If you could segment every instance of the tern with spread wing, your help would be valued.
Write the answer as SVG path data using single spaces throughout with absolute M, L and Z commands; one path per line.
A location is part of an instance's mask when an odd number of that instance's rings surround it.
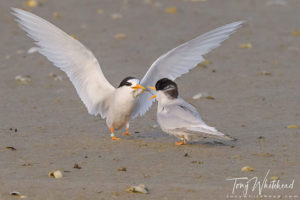
M 178 89 L 176 83 L 167 78 L 163 78 L 156 83 L 155 88 L 157 94 L 150 98 L 152 99 L 156 97 L 158 102 L 157 113 L 157 121 L 163 131 L 167 133 L 175 136 L 181 140 L 180 142 L 176 142 L 176 145 L 184 145 L 188 141 L 196 141 L 202 138 L 214 138 L 224 140 L 234 140 L 233 138 L 220 132 L 213 127 L 207 125 L 202 119 L 196 108 L 181 98 L 178 93 Z
M 67 34 L 60 29 L 49 22 L 29 12 L 16 8 L 12 8 L 12 14 L 15 15 L 20 26 L 34 41 L 39 48 L 39 52 L 46 57 L 56 66 L 66 73 L 73 84 L 80 98 L 87 108 L 88 112 L 93 115 L 99 115 L 103 118 L 106 118 L 106 124 L 110 129 L 112 139 L 116 140 L 120 139 L 114 136 L 114 131 L 119 129 L 126 125 L 126 130 L 125 135 L 129 135 L 129 120 L 145 114 L 151 106 L 154 100 L 148 100 L 151 95 L 149 92 L 144 92 L 145 88 L 141 85 L 153 85 L 160 79 L 166 77 L 173 80 L 192 69 L 199 63 L 205 60 L 202 56 L 218 46 L 242 25 L 242 21 L 232 23 L 218 28 L 200 36 L 175 48 L 158 58 L 151 66 L 141 81 L 133 77 L 128 77 L 123 80 L 118 88 L 114 88 L 106 79 L 97 60 L 91 51 L 78 41 Z

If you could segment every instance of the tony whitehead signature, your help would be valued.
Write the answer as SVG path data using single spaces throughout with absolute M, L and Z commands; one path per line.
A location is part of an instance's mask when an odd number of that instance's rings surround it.
M 267 189 L 272 190 L 292 190 L 294 187 L 295 180 L 294 179 L 289 183 L 281 183 L 280 180 L 268 180 L 268 176 L 270 171 L 270 168 L 263 179 L 264 180 L 258 180 L 260 179 L 256 176 L 251 178 L 247 177 L 229 178 L 225 179 L 228 181 L 232 181 L 233 182 L 232 195 L 234 195 L 238 192 L 242 192 L 243 196 L 247 196 L 251 190 L 253 193 L 255 190 L 258 191 L 258 195 L 262 195 L 263 191 L 263 190 Z

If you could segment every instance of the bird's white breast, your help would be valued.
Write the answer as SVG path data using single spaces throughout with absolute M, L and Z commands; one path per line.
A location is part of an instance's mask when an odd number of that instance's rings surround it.
M 112 96 L 110 100 L 111 104 L 109 108 L 106 122 L 109 127 L 111 126 L 115 129 L 117 130 L 124 126 L 127 121 L 129 121 L 132 113 L 135 102 L 135 97 L 134 99 L 133 94 L 123 89 L 117 89 L 115 93 Z

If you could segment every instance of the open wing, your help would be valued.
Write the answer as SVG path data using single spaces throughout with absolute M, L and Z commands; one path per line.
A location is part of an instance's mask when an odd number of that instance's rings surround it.
M 239 21 L 218 28 L 199 36 L 194 39 L 187 42 L 171 50 L 165 54 L 159 57 L 151 66 L 141 81 L 141 85 L 146 86 L 153 86 L 159 79 L 164 78 L 168 78 L 174 81 L 175 79 L 188 72 L 193 68 L 200 62 L 204 61 L 203 55 L 209 52 L 213 49 L 217 47 L 233 33 L 234 33 L 237 28 L 241 27 L 244 21 Z M 132 116 L 133 118 L 144 115 L 149 109 L 154 101 L 148 99 L 153 95 L 149 93 L 145 93 L 140 95 L 139 99 L 138 99 Z
M 115 89 L 105 78 L 102 72 L 99 64 L 93 53 L 89 50 L 77 40 L 73 38 L 49 22 L 33 14 L 17 8 L 12 8 L 13 12 L 12 14 L 17 17 L 16 21 L 19 22 L 21 28 L 26 31 L 28 36 L 35 40 L 36 45 L 39 46 L 39 52 L 55 65 L 66 73 L 75 87 L 78 94 L 85 105 L 89 113 L 95 115 L 99 114 L 103 117 L 106 117 L 107 108 L 107 102 L 110 95 Z

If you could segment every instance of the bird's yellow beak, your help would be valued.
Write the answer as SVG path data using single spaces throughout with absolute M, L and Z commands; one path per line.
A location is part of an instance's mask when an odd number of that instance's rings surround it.
M 157 95 L 153 95 L 153 96 L 148 99 L 151 100 L 157 97 Z
M 148 86 L 148 88 L 156 91 L 155 87 L 151 86 Z M 151 100 L 157 97 L 157 95 L 153 95 L 153 96 L 148 99 Z
M 156 88 L 152 86 L 148 86 L 148 88 L 156 91 Z
M 136 85 L 132 87 L 132 89 L 136 90 L 140 89 L 145 90 L 147 89 L 142 86 L 138 84 L 136 84 Z

